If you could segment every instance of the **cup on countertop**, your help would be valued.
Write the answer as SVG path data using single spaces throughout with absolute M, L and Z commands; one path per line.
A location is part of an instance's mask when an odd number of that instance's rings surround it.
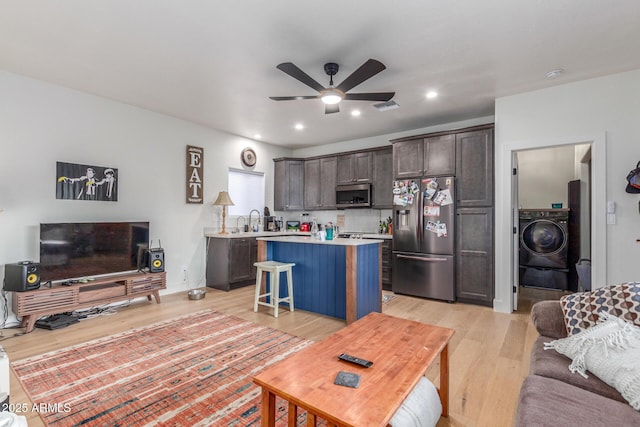
M 320 230 L 322 231 L 318 231 L 318 236 L 321 241 L 325 241 L 326 239 L 326 231 L 324 230 Z

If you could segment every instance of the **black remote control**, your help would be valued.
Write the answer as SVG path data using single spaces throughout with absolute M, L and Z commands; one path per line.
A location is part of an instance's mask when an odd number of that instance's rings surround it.
M 343 353 L 338 356 L 339 359 L 348 362 L 362 366 L 367 368 L 373 365 L 373 362 L 363 359 L 359 358 Z

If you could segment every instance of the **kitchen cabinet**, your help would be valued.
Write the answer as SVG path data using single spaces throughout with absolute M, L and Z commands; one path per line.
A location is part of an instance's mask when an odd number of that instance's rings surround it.
M 337 157 L 333 156 L 316 159 L 305 160 L 304 208 L 307 210 L 320 209 L 336 209 L 336 195 L 335 191 L 337 176 Z
M 456 247 L 456 297 L 459 301 L 491 306 L 494 298 L 494 249 L 493 236 L 494 232 L 493 215 L 494 198 L 493 194 L 494 180 L 493 146 L 494 128 L 492 123 L 468 128 L 430 134 L 419 135 L 393 140 L 393 161 L 394 177 L 402 179 L 424 176 L 443 176 L 454 175 L 456 182 L 456 198 L 457 222 L 455 231 Z
M 207 246 L 206 286 L 227 291 L 244 286 L 255 284 L 256 274 L 256 269 L 253 264 L 257 261 L 257 241 L 255 237 L 232 238 L 227 238 L 207 237 Z
M 372 178 L 372 155 L 371 151 L 366 151 L 341 155 L 337 157 L 337 184 L 341 185 L 359 183 L 370 183 Z
M 494 169 L 493 162 L 493 128 L 489 128 L 456 134 L 456 170 L 457 192 L 457 208 L 493 206 Z
M 298 211 L 304 209 L 304 196 L 305 170 L 304 161 L 299 159 L 274 159 L 274 211 Z
M 456 243 L 457 247 L 456 264 L 456 297 L 458 301 L 472 303 L 481 305 L 492 306 L 494 297 L 494 267 L 493 250 L 494 246 L 493 239 L 494 233 L 493 210 L 491 206 L 481 208 L 462 208 L 457 210 L 457 224 Z
M 433 176 L 454 175 L 456 171 L 456 139 L 455 134 L 448 134 L 436 136 L 396 142 L 393 146 L 393 173 L 396 178 L 408 178 L 424 176 Z
M 456 136 L 453 134 L 444 135 L 426 138 L 424 140 L 424 146 L 423 150 L 424 154 L 423 161 L 423 175 L 428 176 L 447 176 L 454 175 L 456 171 Z
M 376 209 L 393 209 L 393 197 L 392 193 L 393 187 L 393 160 L 392 147 L 386 149 L 373 152 L 373 177 L 372 200 L 372 207 Z
M 424 161 L 424 138 L 418 138 L 418 139 L 395 142 L 393 145 L 393 176 L 398 179 L 406 178 L 419 177 L 423 175 Z

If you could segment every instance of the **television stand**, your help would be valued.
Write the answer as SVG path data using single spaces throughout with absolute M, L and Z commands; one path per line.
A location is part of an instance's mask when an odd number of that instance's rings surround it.
M 137 272 L 106 276 L 84 283 L 77 283 L 70 285 L 54 284 L 50 287 L 42 288 L 33 291 L 13 292 L 12 305 L 13 312 L 18 316 L 22 316 L 22 324 L 27 334 L 33 330 L 37 319 L 43 316 L 73 311 L 79 309 L 108 304 L 145 296 L 150 302 L 153 296 L 159 305 L 160 301 L 159 291 L 166 288 L 166 273 L 144 273 Z

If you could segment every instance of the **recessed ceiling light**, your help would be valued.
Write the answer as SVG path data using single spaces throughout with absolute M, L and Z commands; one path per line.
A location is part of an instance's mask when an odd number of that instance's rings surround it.
M 551 79 L 558 77 L 563 74 L 565 70 L 560 68 L 558 69 L 557 69 L 550 71 L 546 74 L 546 78 Z
M 255 134 L 254 137 L 254 139 L 260 139 L 262 138 L 261 134 Z
M 438 95 L 438 93 L 434 91 L 429 91 L 428 93 L 427 91 L 426 97 L 429 99 L 433 99 L 437 97 Z
M 351 113 L 352 116 L 360 116 L 361 114 L 360 110 L 353 110 Z
M 298 124 L 295 124 L 295 129 L 300 130 L 304 129 L 304 125 L 300 123 L 296 123 Z

